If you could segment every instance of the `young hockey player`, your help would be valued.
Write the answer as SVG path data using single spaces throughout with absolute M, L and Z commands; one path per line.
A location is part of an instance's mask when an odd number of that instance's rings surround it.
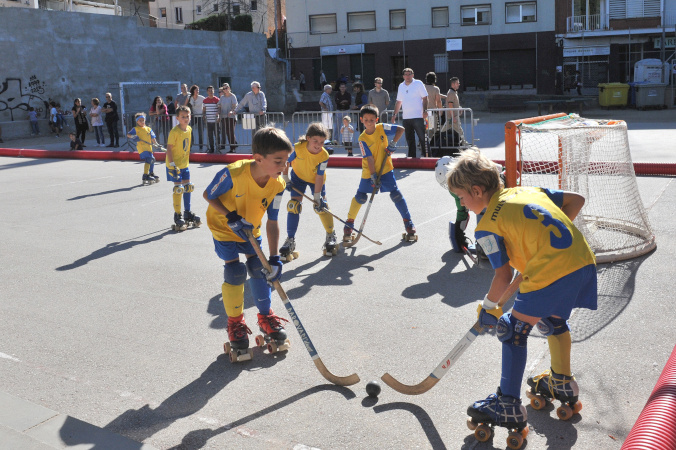
M 137 141 L 136 144 L 140 160 L 144 162 L 144 171 L 142 177 L 142 184 L 145 185 L 158 182 L 160 178 L 154 174 L 154 169 L 155 159 L 153 155 L 153 146 L 150 144 L 157 144 L 156 137 L 152 129 L 145 125 L 146 114 L 142 112 L 135 113 L 135 118 L 136 126 L 127 133 L 127 138 Z
M 283 131 L 272 127 L 265 127 L 255 133 L 252 144 L 253 159 L 234 162 L 218 172 L 203 194 L 209 205 L 207 212 L 207 223 L 213 235 L 216 253 L 224 262 L 224 281 L 222 285 L 222 297 L 228 320 L 228 333 L 231 362 L 251 359 L 248 334 L 252 332 L 247 326 L 243 316 L 244 293 L 244 283 L 249 273 L 249 286 L 258 311 L 258 325 L 267 338 L 283 343 L 287 336 L 281 322 L 286 320 L 275 315 L 271 308 L 271 289 L 269 284 L 279 279 L 282 271 L 282 263 L 277 252 L 279 241 L 278 215 L 285 184 L 281 176 L 293 147 Z M 270 255 L 269 260 L 272 272 L 266 273 L 246 234 L 247 229 L 261 243 L 261 222 L 265 211 L 268 215 L 266 230 Z M 246 262 L 242 263 L 239 258 L 240 253 L 245 254 Z
M 496 271 L 490 288 L 478 310 L 479 320 L 483 326 L 496 327 L 496 334 L 502 345 L 502 377 L 496 393 L 472 404 L 467 411 L 474 423 L 486 423 L 521 430 L 527 426 L 527 414 L 519 395 L 527 357 L 527 338 L 534 325 L 547 336 L 551 357 L 551 370 L 527 380 L 530 387 L 529 398 L 537 394 L 560 400 L 568 410 L 562 417 L 568 418 L 579 410 L 578 387 L 570 367 L 571 338 L 567 321 L 573 307 L 597 309 L 597 284 L 595 258 L 584 237 L 572 222 L 584 204 L 584 197 L 572 192 L 531 187 L 504 188 L 497 166 L 482 154 L 473 150 L 464 150 L 451 168 L 447 180 L 449 190 L 458 196 L 462 204 L 478 215 L 486 210 L 476 227 L 475 236 Z M 520 272 L 523 278 L 512 312 L 504 313 L 496 303 L 512 279 L 512 267 Z
M 293 190 L 293 187 L 303 193 L 309 185 L 315 200 L 314 211 L 318 214 L 326 233 L 326 238 L 323 247 L 324 254 L 330 256 L 335 255 L 337 248 L 333 217 L 325 210 L 329 208 L 326 202 L 326 175 L 325 171 L 328 164 L 329 152 L 322 146 L 330 134 L 322 123 L 314 122 L 309 125 L 305 135 L 299 138 L 299 142 L 294 145 L 294 150 L 287 161 L 293 169 L 289 177 L 289 165 L 284 171 L 283 176 L 286 183 L 286 188 L 292 194 L 287 206 L 287 238 L 279 251 L 282 259 L 290 262 L 294 257 L 295 245 L 295 237 L 299 222 L 303 198 L 301 194 Z
M 362 177 L 355 197 L 352 199 L 347 222 L 352 226 L 361 207 L 366 201 L 369 194 L 376 188 L 380 191 L 390 193 L 390 197 L 403 219 L 406 232 L 404 236 L 406 240 L 416 240 L 416 230 L 411 218 L 407 204 L 397 185 L 394 175 L 391 155 L 395 150 L 396 143 L 404 132 L 404 127 L 390 124 L 377 124 L 379 112 L 375 105 L 367 104 L 360 109 L 360 122 L 366 127 L 359 137 L 359 144 L 362 157 Z M 344 243 L 352 240 L 352 228 L 344 226 Z M 382 167 L 382 175 L 378 175 Z
M 457 196 L 451 192 L 453 198 L 456 206 L 456 216 L 455 221 L 449 221 L 449 237 L 453 250 L 458 253 L 463 253 L 465 248 L 472 253 L 475 249 L 475 247 L 466 236 L 465 232 L 469 219 L 469 212 L 467 208 L 461 204 Z M 435 168 L 435 174 L 437 182 L 445 189 L 449 189 L 446 183 L 447 174 L 451 164 L 455 159 L 449 156 L 444 156 L 437 161 Z
M 183 231 L 191 224 L 196 227 L 202 224 L 200 218 L 190 211 L 191 193 L 194 189 L 194 185 L 190 182 L 189 159 L 191 144 L 191 136 L 192 130 L 189 125 L 191 118 L 190 109 L 184 105 L 177 107 L 177 118 L 178 124 L 170 131 L 167 143 L 166 164 L 167 180 L 174 182 L 173 192 L 174 220 L 173 230 Z M 181 197 L 185 208 L 183 216 L 181 218 Z

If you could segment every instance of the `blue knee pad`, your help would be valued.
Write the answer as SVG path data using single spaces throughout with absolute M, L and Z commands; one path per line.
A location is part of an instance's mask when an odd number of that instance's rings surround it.
M 367 198 L 367 194 L 363 192 L 360 191 L 359 190 L 355 196 L 355 198 L 358 203 L 363 205 L 366 202 Z
M 539 332 L 544 336 L 556 335 L 560 335 L 570 331 L 569 326 L 566 319 L 551 317 L 546 318 L 542 318 L 536 325 Z
M 250 276 L 249 285 L 255 302 L 261 314 L 269 314 L 269 311 L 271 303 L 271 290 L 264 275 L 261 270 L 263 267 L 261 261 L 256 257 L 252 257 L 247 260 L 246 265 Z
M 156 162 L 156 159 L 152 156 L 147 156 L 144 161 L 149 164 L 152 165 Z
M 224 264 L 224 281 L 229 284 L 234 286 L 241 285 L 246 281 L 247 269 L 245 264 L 238 261 L 232 261 Z
M 496 328 L 496 333 L 499 340 L 504 343 L 518 347 L 526 347 L 528 336 L 532 328 L 532 325 L 514 318 L 511 313 L 505 313 L 498 321 Z
M 390 197 L 403 219 L 407 220 L 411 219 L 410 213 L 408 209 L 407 204 L 403 196 L 398 188 L 390 192 Z
M 395 191 L 390 192 L 390 197 L 393 202 L 396 203 L 402 200 L 403 198 L 403 196 L 399 190 L 395 190 Z
M 520 390 L 527 358 L 527 337 L 533 327 L 527 323 L 514 318 L 510 313 L 505 313 L 498 321 L 496 328 L 496 333 L 498 338 L 502 343 L 502 366 L 500 388 L 503 394 L 516 398 L 520 398 Z

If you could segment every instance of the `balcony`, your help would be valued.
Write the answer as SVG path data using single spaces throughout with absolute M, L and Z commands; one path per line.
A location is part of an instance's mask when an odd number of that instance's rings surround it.
M 567 33 L 576 33 L 586 31 L 596 31 L 609 30 L 608 21 L 608 15 L 594 14 L 596 15 L 583 15 L 567 17 Z

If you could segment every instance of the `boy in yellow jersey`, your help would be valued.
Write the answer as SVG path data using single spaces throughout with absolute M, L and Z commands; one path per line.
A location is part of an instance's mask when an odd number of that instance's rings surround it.
M 271 127 L 266 127 L 257 131 L 252 142 L 253 159 L 234 162 L 218 172 L 202 195 L 209 204 L 207 211 L 207 223 L 212 233 L 217 255 L 224 261 L 224 282 L 222 286 L 222 297 L 228 320 L 228 335 L 231 350 L 231 362 L 251 359 L 248 334 L 252 332 L 247 326 L 243 316 L 244 292 L 244 283 L 249 273 L 249 285 L 258 313 L 258 325 L 267 338 L 283 343 L 286 339 L 286 333 L 281 322 L 286 320 L 275 315 L 271 308 L 271 288 L 269 284 L 279 279 L 282 271 L 282 263 L 277 252 L 279 238 L 278 215 L 286 183 L 281 176 L 287 165 L 287 160 L 293 147 L 283 130 Z M 265 271 L 246 234 L 246 230 L 251 232 L 260 246 L 262 217 L 267 212 L 266 230 L 272 273 Z M 240 253 L 244 254 L 246 262 L 242 263 L 239 258 Z
M 135 115 L 136 126 L 127 133 L 127 138 L 137 142 L 136 145 L 140 160 L 145 162 L 144 167 L 144 173 L 142 177 L 142 184 L 145 185 L 158 182 L 160 178 L 154 174 L 154 165 L 156 160 L 153 155 L 153 148 L 152 144 L 157 144 L 156 137 L 152 129 L 145 125 L 146 114 L 142 112 L 140 112 Z
M 570 368 L 571 337 L 567 321 L 573 308 L 597 309 L 597 281 L 595 258 L 583 235 L 572 223 L 584 204 L 585 198 L 573 192 L 532 187 L 504 188 L 497 165 L 480 153 L 470 149 L 464 151 L 451 166 L 447 179 L 449 190 L 458 197 L 461 203 L 478 216 L 485 210 L 476 227 L 475 235 L 495 271 L 489 291 L 478 308 L 479 320 L 484 327 L 496 327 L 496 334 L 502 345 L 502 374 L 499 388 L 485 400 L 477 401 L 467 410 L 474 422 L 487 422 L 520 430 L 527 426 L 527 414 L 519 395 L 527 357 L 527 337 L 535 325 L 548 339 L 551 356 L 551 370 L 527 380 L 532 390 L 527 393 L 529 397 L 539 394 L 560 400 L 567 410 L 566 418 L 579 411 L 578 395 L 579 390 Z M 496 303 L 508 286 L 512 277 L 512 267 L 524 276 L 512 311 L 505 314 Z
M 188 125 L 191 119 L 190 109 L 184 105 L 177 107 L 176 115 L 178 123 L 170 132 L 167 143 L 166 166 L 167 180 L 174 183 L 173 191 L 174 221 L 172 228 L 177 231 L 183 231 L 190 225 L 197 227 L 201 224 L 201 219 L 190 211 L 191 201 L 191 193 L 194 189 L 194 185 L 190 181 L 189 160 L 192 128 Z M 181 217 L 181 199 L 183 199 L 184 209 L 183 217 Z
M 395 150 L 396 143 L 401 137 L 404 132 L 404 128 L 396 125 L 378 123 L 379 111 L 373 104 L 367 104 L 360 109 L 360 121 L 364 126 L 364 130 L 359 137 L 359 144 L 362 157 L 362 174 L 360 183 L 355 197 L 352 199 L 347 222 L 350 226 L 344 226 L 344 239 L 345 243 L 351 240 L 355 220 L 362 205 L 366 202 L 368 195 L 376 188 L 382 192 L 389 192 L 391 198 L 402 217 L 406 231 L 405 240 L 415 240 L 416 229 L 411 219 L 407 204 L 397 185 L 394 175 L 391 155 Z M 378 180 L 378 174 L 384 164 L 382 174 Z
M 291 194 L 291 198 L 287 204 L 287 238 L 279 251 L 283 261 L 292 261 L 296 245 L 295 236 L 298 227 L 301 210 L 302 195 L 292 189 L 294 188 L 304 193 L 309 185 L 312 191 L 315 202 L 314 210 L 318 214 L 326 233 L 326 238 L 323 248 L 325 255 L 332 256 L 336 254 L 337 248 L 333 217 L 327 212 L 326 193 L 325 188 L 326 176 L 325 171 L 328 164 L 329 154 L 322 145 L 329 136 L 329 132 L 322 123 L 314 122 L 309 125 L 305 135 L 299 138 L 299 142 L 294 145 L 294 149 L 287 162 L 294 169 L 289 177 L 289 166 L 285 169 L 283 176 L 286 183 L 286 188 Z

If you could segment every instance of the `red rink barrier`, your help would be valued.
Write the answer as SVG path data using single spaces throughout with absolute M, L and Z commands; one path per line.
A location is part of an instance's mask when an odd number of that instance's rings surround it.
M 623 445 L 621 450 L 676 450 L 676 345 L 670 357 L 647 402 Z

